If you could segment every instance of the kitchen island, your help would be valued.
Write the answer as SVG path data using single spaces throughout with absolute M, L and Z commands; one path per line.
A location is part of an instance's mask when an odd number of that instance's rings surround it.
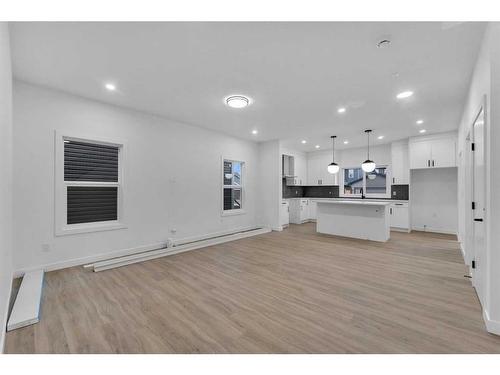
M 390 202 L 382 201 L 346 200 L 314 200 L 317 205 L 316 231 L 319 233 L 384 242 L 388 241 L 390 237 L 390 232 L 389 209 Z

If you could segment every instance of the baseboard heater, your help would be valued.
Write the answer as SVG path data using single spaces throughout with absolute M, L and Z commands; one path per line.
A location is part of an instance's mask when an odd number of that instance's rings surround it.
M 240 239 L 271 232 L 271 228 L 257 228 L 224 235 L 221 235 L 176 245 L 169 247 L 163 246 L 157 249 L 151 249 L 147 251 L 97 262 L 83 266 L 86 268 L 91 268 L 94 272 L 98 272 L 120 267 L 132 264 L 150 260 L 171 255 L 215 245 Z

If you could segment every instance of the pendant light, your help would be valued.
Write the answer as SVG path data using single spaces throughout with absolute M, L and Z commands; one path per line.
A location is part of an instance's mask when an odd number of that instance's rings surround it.
M 364 172 L 369 173 L 375 170 L 376 166 L 375 162 L 371 160 L 370 161 L 369 151 L 369 147 L 370 133 L 373 131 L 371 130 L 365 130 L 365 133 L 367 133 L 368 141 L 367 156 L 367 160 L 364 161 L 361 166 Z
M 335 174 L 338 173 L 339 169 L 340 169 L 338 164 L 334 162 L 334 150 L 335 140 L 336 136 L 331 136 L 332 140 L 332 163 L 329 164 L 327 168 L 329 173 L 331 174 Z

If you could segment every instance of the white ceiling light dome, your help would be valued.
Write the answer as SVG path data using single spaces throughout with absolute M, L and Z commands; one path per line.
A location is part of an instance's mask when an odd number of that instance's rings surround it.
M 411 97 L 413 95 L 413 91 L 407 90 L 409 91 L 404 91 L 396 95 L 397 99 L 403 99 Z
M 233 95 L 228 97 L 224 100 L 229 107 L 239 109 L 244 108 L 251 104 L 251 102 L 249 98 L 245 96 L 241 95 Z

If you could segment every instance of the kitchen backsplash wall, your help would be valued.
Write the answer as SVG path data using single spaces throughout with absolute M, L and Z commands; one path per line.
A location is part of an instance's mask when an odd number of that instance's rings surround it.
M 409 200 L 409 186 L 410 185 L 407 184 L 403 185 L 391 185 L 391 198 L 397 200 Z
M 339 185 L 307 186 L 287 186 L 284 182 L 283 187 L 283 198 L 331 198 L 339 198 Z M 409 200 L 409 185 L 391 185 L 391 199 L 396 200 Z
M 339 185 L 325 185 L 323 186 L 310 186 L 304 187 L 304 197 L 313 198 L 335 198 L 339 197 Z

